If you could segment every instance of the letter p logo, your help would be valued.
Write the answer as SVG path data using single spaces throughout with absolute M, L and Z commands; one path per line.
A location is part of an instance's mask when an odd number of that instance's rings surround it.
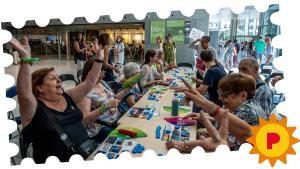
M 275 144 L 279 142 L 280 140 L 280 136 L 276 133 L 267 133 L 267 149 L 272 149 L 273 144 Z

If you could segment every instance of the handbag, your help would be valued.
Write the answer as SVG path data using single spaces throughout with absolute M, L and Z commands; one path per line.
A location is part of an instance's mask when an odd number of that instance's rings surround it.
M 68 136 L 68 134 L 64 131 L 62 127 L 58 122 L 56 118 L 53 114 L 54 113 L 50 112 L 43 104 L 43 110 L 50 121 L 51 122 L 60 138 L 61 141 L 65 144 L 68 149 L 68 151 L 72 152 L 72 153 L 81 155 L 84 159 L 88 158 L 92 153 L 98 146 L 98 145 L 95 140 L 87 140 L 80 145 L 79 147 L 74 145 L 74 144 L 70 139 Z

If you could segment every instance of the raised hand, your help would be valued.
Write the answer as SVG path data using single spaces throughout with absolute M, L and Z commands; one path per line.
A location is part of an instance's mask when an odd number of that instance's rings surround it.
M 29 57 L 31 56 L 31 52 L 30 52 L 29 48 L 24 47 L 18 40 L 13 37 L 12 38 L 10 41 L 11 46 L 12 45 L 14 49 L 18 51 L 20 55 L 19 57 L 24 58 Z
M 96 52 L 96 59 L 98 59 L 103 60 L 104 58 L 104 54 L 102 52 L 102 48 L 103 50 L 102 46 L 99 46 L 96 42 L 95 46 Z

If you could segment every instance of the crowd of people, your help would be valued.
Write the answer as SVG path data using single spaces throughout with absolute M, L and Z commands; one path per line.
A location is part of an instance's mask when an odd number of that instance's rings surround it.
M 33 157 L 36 163 L 44 163 L 47 157 L 54 155 L 62 161 L 68 161 L 71 155 L 76 154 L 84 155 L 82 151 L 82 145 L 101 143 L 117 125 L 117 120 L 125 113 L 147 92 L 148 88 L 158 84 L 168 86 L 169 83 L 165 80 L 165 73 L 171 69 L 176 68 L 176 44 L 172 42 L 172 38 L 169 34 L 163 44 L 161 37 L 157 37 L 157 48 L 147 50 L 144 55 L 145 61 L 140 65 L 134 62 L 130 62 L 124 65 L 123 73 L 117 68 L 112 63 L 124 64 L 124 45 L 120 36 L 114 46 L 115 50 L 111 54 L 110 49 L 111 42 L 109 34 L 105 33 L 94 39 L 89 50 L 85 44 L 83 36 L 79 32 L 75 45 L 78 68 L 83 70 L 82 81 L 79 85 L 67 91 L 63 90 L 61 81 L 54 68 L 42 68 L 31 73 L 30 66 L 30 60 L 31 52 L 25 43 L 19 43 L 14 37 L 10 42 L 14 49 L 18 51 L 20 59 L 20 67 L 17 79 L 17 88 L 19 107 L 23 128 L 23 134 L 29 135 L 33 148 Z M 210 38 L 206 36 L 191 43 L 189 47 L 195 49 L 198 55 L 196 63 L 197 76 L 194 80 L 198 83 L 196 89 L 183 80 L 185 85 L 173 89 L 177 92 L 185 92 L 187 104 L 193 103 L 196 108 L 192 113 L 185 117 L 197 120 L 207 131 L 198 134 L 197 140 L 186 142 L 170 141 L 165 144 L 168 149 L 175 148 L 184 153 L 189 153 L 195 146 L 201 146 L 207 151 L 214 151 L 218 145 L 223 144 L 227 145 L 233 150 L 237 150 L 242 143 L 251 135 L 250 126 L 259 125 L 259 117 L 268 120 L 274 108 L 272 92 L 269 87 L 259 76 L 259 63 L 254 57 L 245 57 L 238 65 L 239 73 L 226 74 L 225 68 L 217 59 L 216 50 L 209 45 Z M 106 82 L 116 80 L 111 77 L 114 71 L 125 75 L 120 81 L 120 86 L 118 90 L 113 90 Z M 267 44 L 263 52 L 256 45 L 257 58 L 270 51 L 270 39 L 266 38 Z M 141 76 L 140 80 L 125 88 L 121 85 L 137 75 Z M 91 52 L 91 56 L 86 62 L 86 52 Z M 263 55 L 268 56 L 267 61 L 271 61 L 271 55 Z M 228 42 L 227 49 L 232 43 Z
M 271 40 L 271 38 L 267 36 L 263 39 L 262 35 L 255 38 L 248 42 L 248 41 L 239 42 L 238 40 L 229 40 L 223 45 L 219 44 L 219 51 L 223 53 L 223 58 L 222 62 L 224 62 L 224 66 L 229 70 L 234 67 L 238 67 L 237 66 L 241 60 L 247 57 L 252 57 L 256 59 L 258 61 L 259 65 L 272 65 L 274 58 L 278 55 L 277 51 L 273 46 Z

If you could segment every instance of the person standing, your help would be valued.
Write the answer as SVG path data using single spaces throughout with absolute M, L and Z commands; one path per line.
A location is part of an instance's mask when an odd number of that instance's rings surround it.
M 161 37 L 162 36 L 158 36 L 156 39 L 156 49 L 159 50 L 163 50 L 163 41 Z
M 120 74 L 120 70 L 117 67 L 113 66 L 113 54 L 109 51 L 113 51 L 109 49 L 110 47 L 111 42 L 110 35 L 108 33 L 104 33 L 99 36 L 99 43 L 104 49 L 104 56 L 103 65 L 105 68 L 105 77 L 102 79 L 107 82 L 111 81 L 115 81 L 115 79 L 113 71 L 114 71 L 119 74 Z
M 114 46 L 114 51 L 115 49 L 114 55 L 115 59 L 114 60 L 115 64 L 125 65 L 124 64 L 124 47 L 123 38 L 122 40 L 121 36 L 117 36 L 117 38 L 116 42 Z
M 266 46 L 264 54 L 264 63 L 267 64 L 272 64 L 272 62 L 274 58 L 274 50 L 275 52 L 273 45 L 271 43 L 271 39 L 270 37 L 266 37 L 265 40 Z
M 198 80 L 203 80 L 203 78 L 205 70 L 206 69 L 200 56 L 201 52 L 205 50 L 210 50 L 215 58 L 217 58 L 216 49 L 210 46 L 209 41 L 210 43 L 210 37 L 208 36 L 204 36 L 200 39 L 198 39 L 192 42 L 188 47 L 196 50 L 196 66 L 197 70 L 196 75 Z
M 164 54 L 165 61 L 169 64 L 176 64 L 176 46 L 175 42 L 172 41 L 172 37 L 169 33 L 166 37 L 166 42 L 163 43 L 163 51 L 165 55 Z
M 254 43 L 255 52 L 255 56 L 257 60 L 259 63 L 260 65 L 262 62 L 262 58 L 265 50 L 266 44 L 264 41 L 263 39 L 262 41 L 262 36 L 258 36 L 256 41 Z
M 232 41 L 230 40 L 228 40 L 227 43 L 226 48 L 224 53 L 225 55 L 225 65 L 228 70 L 230 70 L 233 66 L 233 59 L 235 52 L 235 47 Z
M 83 35 L 81 32 L 79 32 L 76 37 L 76 41 L 74 42 L 75 52 L 75 56 L 74 56 L 77 61 L 77 68 L 78 70 L 82 70 L 84 65 L 86 61 L 86 46 Z

